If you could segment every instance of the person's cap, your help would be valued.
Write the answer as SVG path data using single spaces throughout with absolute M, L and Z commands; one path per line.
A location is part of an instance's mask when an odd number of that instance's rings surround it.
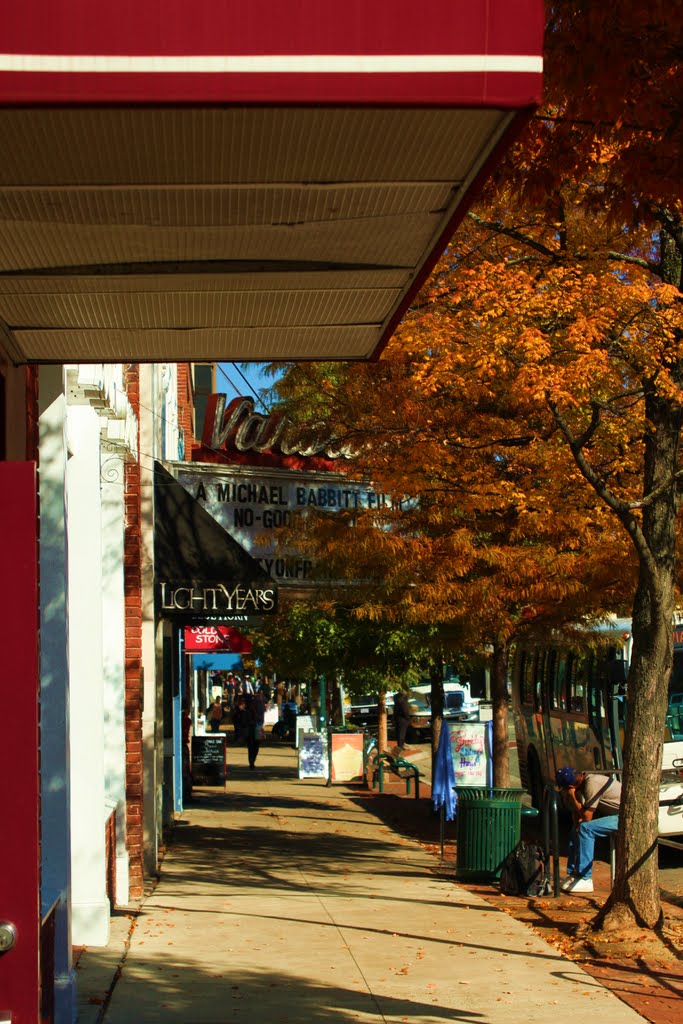
M 566 766 L 559 769 L 556 774 L 556 780 L 558 787 L 564 787 L 576 784 L 578 772 L 574 767 Z

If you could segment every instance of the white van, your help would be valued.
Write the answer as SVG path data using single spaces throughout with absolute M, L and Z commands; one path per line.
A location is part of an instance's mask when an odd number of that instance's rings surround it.
M 446 721 L 479 721 L 479 700 L 471 697 L 470 686 L 465 682 L 444 682 L 444 707 L 443 716 Z M 429 706 L 431 698 L 431 684 L 425 684 L 413 688 L 411 693 L 421 695 Z

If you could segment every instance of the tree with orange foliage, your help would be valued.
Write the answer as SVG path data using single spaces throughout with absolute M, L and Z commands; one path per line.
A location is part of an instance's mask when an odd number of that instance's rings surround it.
M 580 274 L 592 296 L 587 319 L 576 319 L 577 371 L 590 376 L 577 391 L 566 371 L 545 379 L 542 367 L 536 368 L 537 389 L 585 479 L 629 536 L 639 573 L 633 604 L 633 654 L 629 676 L 622 804 L 614 888 L 598 922 L 609 928 L 638 923 L 653 927 L 661 917 L 657 869 L 658 790 L 672 653 L 672 622 L 676 599 L 677 537 L 683 470 L 680 459 L 683 369 L 681 288 L 683 283 L 683 183 L 681 178 L 683 87 L 679 61 L 683 50 L 683 9 L 659 0 L 643 5 L 630 0 L 608 5 L 562 0 L 548 4 L 546 106 L 500 172 L 499 183 L 512 183 L 556 232 L 546 239 L 556 261 Z M 593 242 L 584 250 L 566 230 L 579 211 L 591 223 Z M 608 435 L 623 437 L 614 448 L 615 463 L 608 468 L 598 455 Z M 558 354 L 551 331 L 542 331 Z M 521 227 L 508 220 L 506 230 Z M 621 463 L 630 460 L 628 476 Z
M 535 493 L 537 478 L 547 476 L 548 464 L 536 461 L 540 448 L 531 437 L 504 440 L 490 400 L 484 407 L 460 385 L 458 402 L 424 398 L 424 352 L 416 350 L 409 362 L 404 351 L 374 366 L 332 367 L 336 387 L 326 409 L 340 433 L 352 439 L 358 453 L 348 471 L 370 480 L 392 495 L 393 504 L 384 508 L 334 512 L 306 512 L 308 530 L 295 523 L 295 540 L 317 564 L 323 564 L 325 577 L 356 582 L 357 614 L 378 621 L 428 624 L 435 628 L 434 657 L 491 650 L 494 741 L 494 784 L 509 786 L 507 661 L 511 645 L 524 637 L 613 607 L 632 582 L 622 539 L 609 527 L 596 500 L 577 502 L 566 478 L 557 472 L 543 493 Z M 292 371 L 280 387 L 318 404 L 330 368 L 305 365 Z M 436 710 L 432 740 L 435 749 L 439 738 L 438 694 L 433 694 L 432 707 Z M 454 378 L 442 378 L 447 391 Z
M 683 9 L 662 2 L 601 5 L 585 0 L 559 0 L 550 4 L 546 42 L 546 104 L 500 168 L 486 196 L 463 225 L 379 365 L 337 369 L 297 368 L 287 387 L 307 403 L 326 407 L 368 467 L 393 494 L 416 494 L 416 476 L 423 468 L 425 493 L 435 497 L 447 489 L 475 531 L 488 516 L 500 524 L 509 508 L 523 549 L 531 524 L 576 524 L 575 573 L 597 548 L 625 561 L 624 540 L 637 576 L 632 604 L 633 653 L 629 676 L 622 807 L 614 889 L 598 921 L 605 927 L 656 926 L 661 916 L 656 857 L 658 800 L 678 569 L 677 542 L 683 468 L 680 455 L 683 371 L 683 205 L 681 163 Z M 443 551 L 465 566 L 472 554 L 452 520 L 444 530 Z M 416 565 L 422 534 L 405 540 L 414 547 Z M 520 594 L 530 592 L 519 573 Z M 307 375 L 313 387 L 298 386 Z

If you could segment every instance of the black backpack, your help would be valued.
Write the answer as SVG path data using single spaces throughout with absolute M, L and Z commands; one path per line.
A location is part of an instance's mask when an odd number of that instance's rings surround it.
M 547 895 L 551 890 L 550 881 L 546 877 L 546 856 L 542 846 L 521 840 L 505 859 L 502 866 L 500 882 L 500 889 L 503 894 L 511 896 L 533 897 Z

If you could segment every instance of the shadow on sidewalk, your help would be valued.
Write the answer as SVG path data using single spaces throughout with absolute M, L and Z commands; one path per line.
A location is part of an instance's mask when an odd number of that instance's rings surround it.
M 248 1020 L 253 1024 L 287 1020 L 291 1024 L 334 1024 L 370 1014 L 380 1019 L 415 1021 L 437 1017 L 457 1022 L 484 1021 L 488 1014 L 439 1006 L 437 997 L 428 1002 L 408 998 L 378 997 L 367 991 L 361 971 L 349 977 L 348 986 L 320 984 L 307 978 L 272 970 L 265 977 L 262 971 L 233 971 L 227 962 L 222 969 L 204 970 L 197 965 L 189 965 L 186 959 L 164 957 L 151 957 L 146 963 L 128 961 L 125 968 L 127 984 L 133 982 L 136 989 L 145 990 L 144 1006 L 139 1005 L 145 1021 L 192 1021 L 197 1019 L 199 1006 L 202 1020 L 209 1020 L 207 1009 L 215 1001 L 215 1021 Z M 112 1010 L 116 1013 L 116 994 L 114 994 Z
M 163 868 L 166 882 L 186 886 L 208 884 L 215 887 L 233 886 L 266 894 L 269 889 L 279 893 L 306 889 L 306 877 L 321 876 L 326 891 L 353 890 L 352 882 L 342 877 L 346 872 L 351 878 L 355 870 L 371 874 L 380 867 L 399 879 L 414 874 L 417 869 L 409 857 L 388 867 L 386 863 L 386 838 L 377 822 L 377 836 L 367 832 L 368 817 L 361 806 L 356 819 L 352 805 L 326 799 L 318 784 L 317 795 L 308 789 L 299 797 L 288 795 L 271 796 L 255 790 L 236 793 L 211 792 L 203 789 L 193 805 L 193 820 L 179 819 L 171 837 Z M 209 813 L 204 821 L 194 817 L 196 811 Z M 360 820 L 366 824 L 365 834 L 360 834 L 357 826 Z M 259 821 L 261 815 L 276 820 L 276 828 L 271 822 Z M 297 865 L 298 874 L 291 871 L 291 864 Z

